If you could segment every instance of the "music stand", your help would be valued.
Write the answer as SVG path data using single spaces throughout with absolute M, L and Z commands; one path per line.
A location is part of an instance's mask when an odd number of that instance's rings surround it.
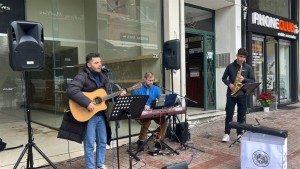
M 234 93 L 233 92 L 232 97 L 236 97 L 242 95 L 248 95 L 252 93 L 261 83 L 262 82 L 255 82 L 253 83 L 249 83 L 243 84 L 241 88 Z M 241 136 L 240 136 L 231 144 L 228 146 L 230 147 L 238 141 L 239 141 L 241 137 L 244 133 L 242 133 Z M 246 97 L 246 106 L 248 106 L 247 99 Z M 247 111 L 248 113 L 248 109 L 247 107 Z M 245 121 L 246 123 L 246 119 L 245 117 Z
M 132 168 L 132 157 L 136 159 L 137 161 L 141 161 L 140 160 L 136 155 L 131 152 L 131 119 L 134 118 L 139 118 L 144 108 L 149 96 L 147 95 L 133 95 L 131 96 L 121 96 L 117 98 L 116 99 L 115 105 L 110 116 L 109 121 L 113 121 L 120 120 L 128 119 L 128 123 L 129 143 L 129 147 L 128 151 L 129 155 L 129 159 L 130 169 Z
M 248 95 L 254 91 L 261 83 L 262 82 L 256 82 L 252 83 L 249 83 L 243 84 L 241 88 L 231 95 L 234 97 L 236 97 L 242 95 Z

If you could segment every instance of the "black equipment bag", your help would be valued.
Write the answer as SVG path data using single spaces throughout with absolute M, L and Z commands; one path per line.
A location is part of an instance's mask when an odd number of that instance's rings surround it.
M 0 139 L 0 151 L 1 151 L 5 150 L 6 146 L 6 143 L 2 141 L 1 137 Z
M 181 123 L 176 124 L 176 135 L 178 138 L 179 139 L 175 139 L 178 141 L 184 143 L 188 141 L 189 139 L 190 141 L 190 133 L 188 129 L 188 125 L 187 121 L 185 124 L 185 122 L 181 122 Z

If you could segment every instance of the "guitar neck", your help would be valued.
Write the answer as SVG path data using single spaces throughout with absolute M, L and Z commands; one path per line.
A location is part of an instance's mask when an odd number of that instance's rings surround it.
M 121 95 L 119 94 L 123 91 L 119 91 L 114 93 L 113 93 L 109 95 L 102 97 L 102 101 L 105 101 L 113 98 L 119 95 Z M 133 87 L 130 87 L 125 90 L 128 92 L 129 92 L 133 90 Z

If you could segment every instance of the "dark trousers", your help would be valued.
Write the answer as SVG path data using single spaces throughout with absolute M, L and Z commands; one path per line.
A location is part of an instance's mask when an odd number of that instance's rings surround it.
M 237 103 L 237 122 L 242 123 L 244 123 L 245 122 L 247 106 L 246 103 L 246 95 L 242 95 L 242 96 L 235 97 L 227 96 L 226 109 L 225 107 L 226 112 L 225 127 L 225 134 L 230 134 L 231 127 L 230 129 L 229 124 L 229 123 L 233 121 L 233 118 L 235 106 Z M 241 129 L 237 129 L 237 135 L 242 134 L 242 130 Z

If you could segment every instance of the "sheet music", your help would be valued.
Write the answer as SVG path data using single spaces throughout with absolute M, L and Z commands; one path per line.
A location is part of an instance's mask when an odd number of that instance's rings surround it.
M 239 90 L 232 94 L 233 97 L 236 97 L 237 96 L 246 94 L 247 95 L 253 92 L 261 83 L 262 82 L 256 82 L 252 83 L 247 83 L 242 85 L 242 86 Z

